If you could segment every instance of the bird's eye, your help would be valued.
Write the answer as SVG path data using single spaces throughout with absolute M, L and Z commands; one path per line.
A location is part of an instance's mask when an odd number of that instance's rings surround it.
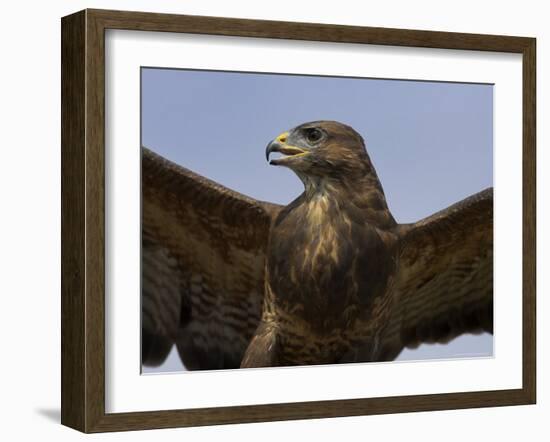
M 306 139 L 309 143 L 314 144 L 320 141 L 323 136 L 323 134 L 319 129 L 313 128 L 308 128 L 310 129 L 306 129 L 305 134 Z

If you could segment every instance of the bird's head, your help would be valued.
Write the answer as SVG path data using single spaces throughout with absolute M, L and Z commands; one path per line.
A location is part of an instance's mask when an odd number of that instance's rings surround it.
M 316 121 L 303 124 L 281 134 L 268 144 L 266 148 L 267 161 L 274 151 L 283 155 L 279 158 L 270 160 L 270 164 L 285 166 L 294 171 L 304 184 L 306 202 L 320 195 L 334 197 L 362 210 L 362 216 L 379 226 L 392 226 L 396 223 L 388 209 L 383 190 L 375 170 L 366 151 L 364 140 L 354 129 L 347 125 L 334 121 Z
M 271 154 L 277 152 L 282 154 L 281 158 L 272 159 L 269 164 L 285 166 L 293 170 L 303 181 L 316 180 L 327 178 L 338 179 L 342 177 L 350 177 L 357 174 L 363 175 L 367 174 L 373 170 L 370 160 L 366 152 L 363 138 L 351 127 L 335 121 L 316 121 L 303 124 L 281 134 L 268 144 L 266 148 L 266 159 L 269 160 Z

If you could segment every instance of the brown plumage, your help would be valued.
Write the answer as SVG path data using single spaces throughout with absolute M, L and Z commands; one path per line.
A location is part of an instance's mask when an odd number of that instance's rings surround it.
M 393 360 L 405 346 L 415 346 L 422 342 L 445 342 L 465 332 L 492 331 L 492 189 L 488 189 L 415 224 L 398 225 L 388 209 L 383 190 L 360 136 L 351 127 L 335 122 L 309 122 L 279 136 L 266 148 L 266 156 L 278 151 L 285 156 L 270 163 L 291 168 L 304 183 L 304 193 L 285 208 L 243 196 L 172 163 L 144 148 L 142 166 L 142 251 L 142 362 L 148 366 L 162 363 L 174 342 L 187 369 L 204 369 Z

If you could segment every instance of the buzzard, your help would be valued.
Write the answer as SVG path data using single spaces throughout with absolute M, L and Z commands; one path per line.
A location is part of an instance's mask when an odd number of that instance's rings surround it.
M 404 347 L 414 347 L 424 342 L 446 342 L 463 333 L 493 332 L 493 195 L 491 187 L 414 224 L 398 224 L 388 209 L 384 193 L 361 136 L 349 126 L 331 120 L 306 123 L 280 135 L 266 146 L 266 159 L 277 151 L 281 156 L 269 164 L 291 168 L 304 184 L 304 192 L 286 207 L 249 198 L 164 159 L 146 148 L 142 149 L 142 364 L 161 365 L 174 344 L 184 365 L 191 370 L 380 361 L 394 360 Z

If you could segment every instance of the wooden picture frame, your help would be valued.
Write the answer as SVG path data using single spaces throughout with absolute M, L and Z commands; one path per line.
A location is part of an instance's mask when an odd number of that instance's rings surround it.
M 535 403 L 536 395 L 535 307 L 536 229 L 535 149 L 536 143 L 536 42 L 533 38 L 332 25 L 98 10 L 84 10 L 62 19 L 62 400 L 61 420 L 63 424 L 84 432 L 98 432 L 345 416 L 529 404 Z M 290 403 L 123 413 L 105 413 L 105 90 L 105 29 L 116 29 L 331 42 L 516 53 L 522 55 L 523 77 L 523 319 L 522 388 L 517 389 Z

